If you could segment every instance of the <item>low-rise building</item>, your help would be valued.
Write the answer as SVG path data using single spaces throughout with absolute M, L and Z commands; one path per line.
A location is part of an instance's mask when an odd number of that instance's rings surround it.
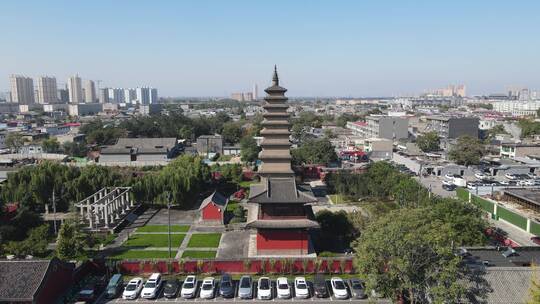
M 102 164 L 120 165 L 133 163 L 135 162 L 146 165 L 157 164 L 162 164 L 167 162 L 179 155 L 182 152 L 183 146 L 177 142 L 176 138 L 120 138 L 116 144 L 102 148 L 98 162 Z
M 403 116 L 373 115 L 366 117 L 365 122 L 347 122 L 347 128 L 351 130 L 354 135 L 364 138 L 383 138 L 393 140 L 405 139 L 408 138 L 408 118 Z
M 97 114 L 102 111 L 103 104 L 97 103 L 89 103 L 87 104 L 69 104 L 68 109 L 68 114 L 71 116 L 78 116 L 93 115 Z
M 530 155 L 540 155 L 540 143 L 501 143 L 500 148 L 500 156 L 503 157 L 514 159 L 517 157 L 526 157 Z
M 49 260 L 0 260 L 0 303 L 56 303 L 67 290 L 71 286 L 73 278 L 74 264 L 62 262 L 56 258 Z
M 223 154 L 223 139 L 221 135 L 202 135 L 197 138 L 197 151 L 199 155 L 207 155 L 212 153 L 216 153 Z
M 199 209 L 201 213 L 201 221 L 210 222 L 217 222 L 221 224 L 223 223 L 224 219 L 225 212 L 227 207 L 228 200 L 225 196 L 215 190 L 210 196 L 203 200 Z
M 364 141 L 364 146 L 363 151 L 369 154 L 370 159 L 392 159 L 393 146 L 393 142 L 391 140 L 382 138 L 369 138 Z
M 450 139 L 454 139 L 464 135 L 468 135 L 475 138 L 478 138 L 479 128 L 479 119 L 475 117 L 462 117 L 440 116 L 430 116 L 426 118 L 427 122 L 426 131 L 427 132 L 435 131 L 441 138 Z

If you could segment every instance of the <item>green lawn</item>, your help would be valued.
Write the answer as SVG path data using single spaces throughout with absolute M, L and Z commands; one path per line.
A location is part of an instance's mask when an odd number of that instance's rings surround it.
M 198 234 L 193 234 L 190 239 L 188 245 L 188 247 L 200 247 L 217 248 L 219 245 L 221 234 L 219 233 L 202 233 Z
M 147 259 L 168 258 L 169 256 L 168 251 L 148 250 L 128 250 L 123 252 L 119 252 L 113 255 L 109 256 L 109 258 L 116 259 Z M 176 249 L 173 248 L 171 254 L 172 257 L 174 258 L 176 254 Z
M 183 252 L 182 257 L 183 258 L 197 258 L 201 259 L 208 258 L 215 258 L 216 254 L 216 251 L 201 251 L 187 250 Z
M 168 232 L 168 226 L 166 225 L 148 225 L 141 227 L 137 228 L 136 232 Z M 187 232 L 191 226 L 187 225 L 171 225 L 171 232 Z
M 132 234 L 127 241 L 123 243 L 123 246 L 130 247 L 168 247 L 168 234 Z M 179 247 L 186 234 L 171 234 L 171 246 L 174 248 Z

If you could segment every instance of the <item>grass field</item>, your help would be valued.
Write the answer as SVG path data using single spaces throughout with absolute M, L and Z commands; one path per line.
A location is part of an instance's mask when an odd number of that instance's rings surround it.
M 187 250 L 183 252 L 182 257 L 183 258 L 215 258 L 216 254 L 216 251 L 201 251 Z
M 124 242 L 123 246 L 130 247 L 168 247 L 168 234 L 132 234 L 126 242 Z M 186 234 L 171 234 L 171 246 L 174 248 L 179 247 Z
M 168 226 L 166 225 L 148 225 L 141 227 L 137 228 L 136 232 L 162 232 L 167 233 L 168 231 Z M 191 226 L 187 225 L 171 225 L 171 232 L 187 232 Z
M 187 247 L 200 247 L 217 248 L 219 245 L 221 234 L 219 233 L 201 233 L 199 234 L 193 234 L 190 239 Z
M 109 258 L 116 259 L 147 259 L 168 258 L 169 256 L 168 251 L 146 250 L 128 250 L 126 251 L 120 252 L 116 254 L 109 256 Z M 176 249 L 173 248 L 171 254 L 173 258 L 176 254 Z

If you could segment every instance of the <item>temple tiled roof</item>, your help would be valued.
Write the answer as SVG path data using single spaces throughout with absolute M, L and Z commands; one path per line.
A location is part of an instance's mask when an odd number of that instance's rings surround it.
M 250 194 L 249 201 L 252 203 L 311 203 L 316 201 L 315 198 L 298 190 L 294 178 L 269 178 L 261 184 L 252 185 L 250 189 Z

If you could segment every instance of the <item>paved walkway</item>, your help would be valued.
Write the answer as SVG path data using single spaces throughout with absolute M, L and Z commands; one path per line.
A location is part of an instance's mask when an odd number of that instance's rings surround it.
M 507 233 L 507 237 L 514 241 L 522 246 L 539 246 L 530 240 L 534 235 L 529 233 L 506 222 L 502 220 L 495 220 L 489 219 L 490 224 L 502 230 Z

